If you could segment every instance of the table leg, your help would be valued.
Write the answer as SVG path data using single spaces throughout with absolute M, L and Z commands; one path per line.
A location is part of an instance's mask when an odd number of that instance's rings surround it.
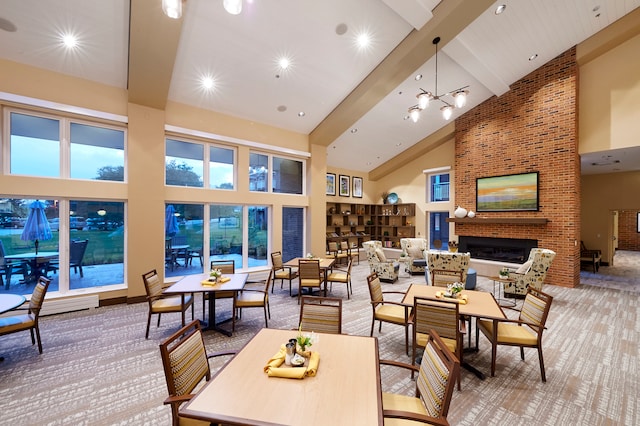
M 221 328 L 217 325 L 229 321 L 229 319 L 216 324 L 216 313 L 215 292 L 209 292 L 209 314 L 207 327 L 203 328 L 206 330 L 214 330 L 229 337 L 233 336 L 231 332 Z

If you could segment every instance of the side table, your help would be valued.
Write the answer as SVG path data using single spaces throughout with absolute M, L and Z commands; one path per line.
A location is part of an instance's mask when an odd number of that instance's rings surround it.
M 504 296 L 504 284 L 510 283 L 514 283 L 516 281 L 511 278 L 505 278 L 498 276 L 493 276 L 489 277 L 493 282 L 494 290 L 493 288 L 493 293 L 499 305 L 503 307 L 514 307 L 517 303 L 515 299 L 511 300 L 507 300 Z

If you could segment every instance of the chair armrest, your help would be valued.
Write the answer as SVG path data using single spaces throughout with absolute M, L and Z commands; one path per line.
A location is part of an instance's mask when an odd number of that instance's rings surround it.
M 170 396 L 165 399 L 163 403 L 166 405 L 180 404 L 184 402 L 186 402 L 192 399 L 195 395 L 193 394 L 186 394 L 182 395 L 178 395 Z
M 388 365 L 401 368 L 412 370 L 415 372 L 419 372 L 419 367 L 415 365 L 408 364 L 403 362 L 396 361 L 394 360 L 380 359 L 379 362 L 382 365 Z
M 531 323 L 517 319 L 508 319 L 510 318 L 503 319 L 497 320 L 499 319 L 493 319 L 493 318 L 489 320 L 491 320 L 495 323 L 501 322 L 502 323 L 510 323 L 514 324 L 527 325 L 527 326 L 540 328 L 540 326 L 536 324 Z M 547 329 L 546 325 L 543 329 Z M 488 318 L 481 318 L 484 319 L 490 319 Z
M 235 356 L 238 352 L 237 350 L 229 350 L 227 351 L 222 351 L 214 352 L 210 354 L 207 354 L 207 358 L 210 359 L 216 357 L 222 356 L 233 355 Z
M 436 425 L 449 426 L 448 421 L 443 417 L 437 418 L 422 414 L 418 413 L 411 412 L 398 410 L 383 410 L 383 417 L 387 418 L 391 418 L 404 419 L 415 421 L 432 425 Z
M 381 293 L 386 294 L 397 294 L 406 295 L 406 292 L 396 291 L 385 291 Z
M 377 302 L 372 302 L 370 303 L 377 304 L 383 304 L 395 305 L 400 306 L 406 308 L 411 308 L 411 306 L 403 304 L 400 302 L 391 301 L 383 300 L 385 301 Z

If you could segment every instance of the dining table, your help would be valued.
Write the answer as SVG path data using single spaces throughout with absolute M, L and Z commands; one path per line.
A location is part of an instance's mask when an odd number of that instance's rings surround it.
M 326 425 L 383 425 L 382 394 L 380 376 L 378 341 L 375 337 L 317 333 L 315 342 L 310 349 L 316 352 L 319 362 L 315 374 L 300 379 L 279 377 L 271 377 L 265 370 L 266 365 L 289 339 L 296 337 L 297 331 L 263 328 L 225 366 L 221 368 L 195 396 L 181 408 L 179 416 L 223 424 L 262 425 L 301 425 L 305 426 Z M 283 367 L 279 368 L 305 368 L 301 367 Z
M 459 315 L 463 318 L 468 318 L 471 325 L 471 318 L 476 318 L 476 340 L 475 347 L 471 347 L 471 337 L 470 332 L 468 338 L 468 346 L 464 352 L 472 351 L 477 352 L 479 348 L 479 331 L 477 323 L 478 318 L 496 319 L 501 320 L 507 318 L 504 312 L 492 293 L 475 290 L 464 290 L 460 293 L 466 296 L 466 303 L 459 303 Z M 401 302 L 404 305 L 413 307 L 415 297 L 435 298 L 447 288 L 441 287 L 415 283 L 411 284 Z M 474 374 L 481 379 L 485 379 L 485 374 L 466 362 L 462 362 L 461 366 Z
M 31 282 L 36 281 L 41 276 L 47 276 L 46 268 L 39 265 L 46 265 L 51 261 L 59 258 L 59 252 L 55 251 L 40 251 L 38 252 L 30 252 L 3 256 L 7 260 L 11 260 L 24 261 L 28 263 L 30 267 L 30 273 L 28 277 L 26 277 L 26 281 Z
M 0 314 L 10 311 L 22 305 L 26 300 L 25 296 L 16 294 L 6 293 L 0 293 Z M 0 356 L 0 362 L 4 361 L 4 357 Z
M 224 274 L 222 278 L 215 283 L 209 281 L 210 277 L 208 273 L 200 274 L 187 275 L 164 290 L 163 294 L 177 294 L 200 293 L 209 293 L 208 304 L 208 308 L 209 312 L 208 319 L 204 324 L 203 330 L 214 330 L 230 337 L 233 333 L 223 328 L 218 325 L 229 321 L 232 317 L 224 320 L 216 322 L 216 302 L 215 293 L 221 291 L 241 291 L 244 287 L 248 278 L 248 274 L 244 273 Z M 228 277 L 228 281 L 223 280 Z M 232 312 L 232 315 L 236 314 Z
M 299 260 L 319 260 L 319 264 L 320 270 L 323 274 L 324 278 L 324 291 L 325 297 L 327 292 L 327 279 L 329 270 L 334 266 L 336 260 L 335 258 L 297 257 L 284 263 L 283 266 L 287 267 L 298 268 L 299 264 Z M 291 295 L 291 297 L 296 297 L 299 295 L 296 293 Z M 300 292 L 300 286 L 298 290 Z

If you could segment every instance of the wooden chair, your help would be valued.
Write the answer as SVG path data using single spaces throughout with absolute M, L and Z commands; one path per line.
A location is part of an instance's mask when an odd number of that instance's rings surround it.
M 413 323 L 412 364 L 415 363 L 417 347 L 424 348 L 429 336 L 430 330 L 435 330 L 445 344 L 456 356 L 461 364 L 463 353 L 463 338 L 465 323 L 460 320 L 458 303 L 452 300 L 415 297 L 413 311 Z M 460 377 L 457 377 L 458 389 L 461 390 Z
M 346 284 L 346 288 L 348 299 L 350 298 L 350 294 L 352 294 L 352 289 L 351 272 L 353 260 L 350 257 L 348 260 L 348 264 L 346 269 L 336 268 L 338 267 L 332 269 L 327 278 L 327 283 L 331 284 L 330 290 L 332 291 L 332 283 L 334 282 Z
M 241 319 L 242 309 L 245 308 L 257 308 L 262 307 L 264 310 L 265 324 L 265 328 L 268 328 L 268 317 L 270 320 L 270 315 L 269 298 L 268 294 L 272 281 L 273 271 L 270 271 L 268 277 L 264 282 L 264 288 L 260 289 L 244 289 L 234 297 L 232 332 L 235 330 L 236 312 Z
M 334 258 L 336 262 L 337 263 L 341 263 L 343 259 L 347 259 L 348 255 L 347 252 L 342 251 L 340 247 L 337 242 L 333 241 L 329 242 L 328 241 L 328 245 L 327 256 L 329 258 Z
M 271 253 L 271 255 L 273 276 L 274 282 L 277 278 L 281 280 L 281 289 L 283 288 L 283 284 L 284 280 L 289 280 L 289 295 L 292 296 L 292 286 L 291 281 L 298 277 L 298 272 L 294 270 L 290 267 L 285 267 L 283 264 L 282 253 L 279 251 Z M 273 293 L 273 285 L 271 290 Z
M 517 320 L 500 320 L 478 319 L 479 330 L 488 338 L 492 345 L 491 376 L 495 375 L 497 345 L 519 346 L 522 360 L 524 361 L 524 347 L 537 348 L 538 352 L 542 381 L 546 382 L 544 363 L 542 349 L 542 336 L 553 297 L 530 287 L 524 300 L 522 309 Z
M 359 250 L 355 247 L 350 247 L 348 242 L 346 241 L 341 241 L 340 245 L 340 249 L 344 252 L 347 253 L 347 257 L 350 259 L 356 258 L 359 265 Z M 355 248 L 355 253 L 354 251 Z
M 235 261 L 232 259 L 226 259 L 224 260 L 212 260 L 210 263 L 210 270 L 216 269 L 220 269 L 223 275 L 226 274 L 235 274 Z M 233 299 L 236 295 L 236 291 L 217 291 L 212 293 L 215 297 L 216 300 L 223 299 Z M 206 302 L 210 296 L 210 293 L 203 293 L 203 313 L 205 312 L 205 308 Z
M 208 359 L 225 355 L 235 355 L 236 351 L 225 351 L 207 355 L 199 321 L 197 320 L 179 330 L 159 345 L 169 395 L 163 403 L 171 406 L 172 418 L 172 425 L 177 426 L 181 424 L 207 425 L 211 423 L 184 418 L 180 418 L 179 413 L 180 406 L 191 399 L 194 391 L 203 381 L 207 381 L 212 377 Z
M 587 249 L 583 241 L 581 241 L 580 260 L 581 264 L 585 264 L 593 267 L 593 272 L 596 273 L 598 272 L 601 262 L 602 255 L 601 254 L 601 250 L 593 249 Z
M 400 325 L 405 328 L 405 349 L 408 356 L 409 353 L 409 326 L 412 321 L 409 307 L 404 305 L 399 302 L 389 301 L 384 299 L 384 294 L 396 294 L 403 295 L 406 293 L 397 291 L 387 292 L 383 292 L 381 286 L 380 280 L 377 274 L 373 273 L 367 277 L 368 285 L 373 313 L 370 336 L 373 336 L 374 324 L 377 319 L 379 322 L 379 332 L 381 332 L 382 323 L 385 322 Z
M 152 314 L 158 314 L 157 327 L 160 326 L 161 315 L 164 313 L 181 313 L 182 319 L 182 326 L 185 326 L 185 312 L 191 306 L 192 320 L 194 319 L 193 295 L 184 295 L 186 294 L 168 296 L 163 294 L 164 286 L 155 269 L 142 275 L 143 280 L 147 296 L 147 300 L 149 307 L 147 324 L 145 338 L 148 339 L 151 319 Z
M 435 330 L 430 330 L 425 345 L 424 353 L 420 367 L 391 360 L 380 360 L 380 364 L 404 368 L 419 373 L 416 382 L 416 393 L 415 397 L 401 395 L 384 392 L 382 397 L 384 422 L 385 426 L 398 426 L 417 422 L 435 425 L 449 425 L 446 419 L 451 402 L 455 378 L 459 376 L 460 362 L 448 348 Z
M 40 276 L 29 301 L 28 307 L 19 307 L 9 312 L 26 311 L 27 313 L 0 318 L 0 335 L 4 335 L 26 330 L 30 330 L 32 345 L 37 341 L 39 353 L 43 353 L 39 328 L 39 317 L 43 302 L 50 283 L 50 280 L 42 276 Z
M 321 290 L 323 282 L 325 286 L 324 296 L 326 297 L 326 284 L 323 273 L 320 268 L 318 259 L 299 259 L 298 271 L 299 277 L 298 304 L 300 304 L 301 295 L 303 288 L 309 288 L 311 292 L 315 289 Z
M 302 331 L 336 334 L 341 334 L 342 324 L 342 299 L 338 298 L 307 296 L 302 296 L 301 300 L 299 328 Z

